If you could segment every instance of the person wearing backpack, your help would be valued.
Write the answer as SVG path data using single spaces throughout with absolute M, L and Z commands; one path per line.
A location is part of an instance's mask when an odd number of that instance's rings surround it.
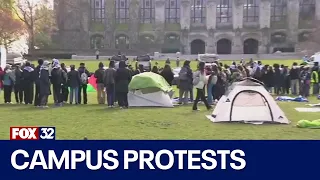
M 89 71 L 86 69 L 85 64 L 86 63 L 80 63 L 80 67 L 79 67 L 78 71 L 80 75 L 80 82 L 81 80 L 80 86 L 78 92 L 78 103 L 81 104 L 81 90 L 83 93 L 83 103 L 86 104 L 87 104 L 87 89 L 88 79 L 90 75 Z
M 97 98 L 98 104 L 105 104 L 105 100 L 104 83 L 104 66 L 102 62 L 99 63 L 99 67 L 95 72 L 94 77 L 96 78 L 97 88 Z
M 193 109 L 194 111 L 198 111 L 197 105 L 200 99 L 203 101 L 206 106 L 206 108 L 209 110 L 213 108 L 208 104 L 208 103 L 205 97 L 204 89 L 207 82 L 206 75 L 204 69 L 205 71 L 205 63 L 200 61 L 198 71 L 195 72 L 193 78 L 193 84 L 197 91 L 196 99 L 194 101 L 192 110 Z

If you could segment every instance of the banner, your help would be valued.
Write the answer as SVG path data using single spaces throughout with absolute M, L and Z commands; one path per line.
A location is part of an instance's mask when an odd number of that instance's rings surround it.
M 105 179 L 118 180 L 122 179 L 143 180 L 163 180 L 168 179 L 183 180 L 187 179 L 248 180 L 308 179 L 318 179 L 320 164 L 320 141 L 140 141 L 136 140 L 116 141 L 99 141 L 83 140 L 79 141 L 45 140 L 37 140 L 35 136 L 35 140 L 24 141 L 22 140 L 0 141 L 0 168 L 2 179 L 30 179 L 53 179 L 57 180 L 72 179 Z M 22 139 L 45 130 L 35 128 L 33 133 L 22 134 L 17 130 L 12 132 L 14 136 L 20 134 Z M 49 139 L 50 135 L 41 135 L 41 139 Z
M 3 70 L 5 68 L 7 63 L 6 64 L 7 60 L 7 55 L 6 50 L 3 45 L 0 45 L 0 60 L 1 58 L 0 62 L 0 66 Z

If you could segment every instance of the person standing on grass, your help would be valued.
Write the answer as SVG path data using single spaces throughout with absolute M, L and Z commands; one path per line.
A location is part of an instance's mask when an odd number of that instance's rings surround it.
M 4 88 L 3 86 L 4 92 L 4 102 L 8 104 L 9 104 L 13 103 L 11 101 L 11 95 L 13 87 L 15 82 L 15 78 L 14 73 L 11 69 L 11 67 L 10 65 L 6 65 L 6 68 L 4 70 L 5 72 L 3 78 L 3 84 Z
M 165 68 L 161 71 L 160 75 L 167 81 L 170 86 L 172 86 L 172 83 L 174 79 L 174 73 L 173 73 L 171 68 L 169 64 L 167 64 L 163 67 Z
M 81 104 L 81 90 L 83 93 L 83 103 L 86 104 L 87 104 L 87 89 L 88 79 L 90 76 L 90 74 L 88 70 L 86 69 L 85 64 L 86 63 L 80 63 L 80 66 L 78 70 L 80 77 L 81 83 L 78 91 L 78 96 L 79 104 Z
M 62 93 L 62 101 L 65 103 L 67 103 L 68 99 L 69 91 L 67 81 L 68 83 L 68 76 L 67 74 L 68 72 L 64 63 L 61 63 L 61 68 L 63 76 L 63 81 L 61 93 Z
M 49 61 L 44 61 L 40 68 L 39 80 L 39 84 L 40 106 L 43 108 L 48 108 L 48 98 L 50 94 L 51 96 L 51 90 L 50 86 L 51 86 L 50 82 L 49 69 L 50 64 Z
M 311 73 L 309 72 L 309 68 L 308 66 L 304 66 L 302 70 L 300 76 L 301 91 L 300 95 L 307 98 L 308 96 L 309 98 L 310 92 L 311 77 Z
M 191 91 L 192 87 L 192 71 L 190 68 L 190 61 L 186 60 L 183 65 L 179 73 L 179 104 L 185 103 L 183 104 L 188 104 L 189 92 Z M 191 100 L 193 100 L 192 98 Z
M 198 71 L 194 73 L 193 80 L 194 87 L 197 89 L 197 93 L 195 101 L 194 99 L 193 108 L 191 108 L 195 111 L 199 110 L 197 107 L 197 105 L 200 99 L 203 101 L 206 106 L 207 109 L 210 110 L 212 108 L 208 103 L 205 97 L 204 90 L 205 86 L 207 83 L 207 81 L 205 71 L 205 63 L 200 61 Z
M 22 71 L 20 67 L 20 66 L 17 65 L 15 68 L 15 75 L 16 79 L 15 83 L 14 88 L 15 99 L 17 104 L 22 104 L 23 102 L 23 84 Z
M 22 75 L 24 91 L 24 100 L 26 105 L 31 104 L 33 104 L 33 93 L 34 79 L 35 75 L 34 74 L 34 70 L 31 66 L 30 62 L 26 62 L 25 67 L 23 69 Z
M 180 65 L 180 59 L 181 58 L 177 57 L 176 62 L 176 67 L 179 67 Z
M 282 73 L 283 83 L 284 81 L 282 88 L 282 93 L 285 94 L 289 94 L 290 86 L 290 77 L 288 73 L 289 73 L 288 66 L 284 66 L 283 69 Z
M 98 48 L 95 53 L 96 57 L 96 60 L 99 60 L 100 52 Z
M 127 97 L 128 91 L 128 87 L 132 77 L 130 72 L 126 67 L 125 61 L 120 61 L 119 65 L 119 69 L 117 69 L 115 79 L 115 84 L 116 94 L 118 102 L 118 106 L 119 105 L 121 109 L 124 108 L 128 108 L 128 101 Z
M 282 93 L 281 90 L 282 84 L 284 84 L 284 79 L 282 77 L 280 68 L 279 64 L 275 64 L 273 65 L 274 67 L 274 74 L 272 78 L 273 78 L 274 89 L 274 93 L 277 95 L 280 95 Z
M 62 98 L 61 94 L 63 81 L 64 78 L 62 70 L 60 64 L 59 60 L 55 59 L 53 59 L 51 75 L 51 82 L 53 86 L 53 94 L 54 102 L 56 106 L 61 106 L 63 101 Z
M 35 82 L 36 86 L 35 95 L 34 102 L 34 106 L 40 106 L 40 100 L 41 102 L 40 95 L 40 91 L 39 78 L 41 66 L 43 65 L 43 60 L 41 59 L 38 60 L 38 65 L 35 69 Z
M 290 81 L 291 87 L 291 92 L 293 95 L 297 95 L 300 88 L 299 86 L 299 82 L 300 68 L 296 62 L 294 62 L 291 69 L 290 69 L 289 73 L 291 82 Z
M 97 88 L 97 98 L 98 104 L 105 104 L 105 100 L 104 83 L 103 81 L 104 77 L 104 66 L 102 62 L 100 62 L 98 67 L 99 67 L 95 72 L 94 77 L 96 78 Z
M 68 71 L 68 83 L 70 87 L 70 104 L 74 103 L 73 102 L 73 97 L 75 97 L 75 104 L 79 104 L 79 97 L 78 92 L 79 94 L 79 88 L 81 85 L 80 75 L 78 71 L 75 70 L 75 66 L 73 65 L 71 65 L 70 67 L 71 69 L 69 73 Z
M 107 101 L 108 107 L 114 107 L 115 97 L 115 80 L 116 74 L 115 65 L 114 61 L 110 61 L 109 66 L 109 68 L 104 71 L 104 75 L 103 80 L 105 88 L 107 95 Z

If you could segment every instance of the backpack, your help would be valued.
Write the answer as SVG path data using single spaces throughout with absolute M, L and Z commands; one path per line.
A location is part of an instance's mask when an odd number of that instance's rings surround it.
M 88 76 L 85 72 L 85 70 L 81 75 L 80 79 L 82 84 L 87 84 L 88 82 Z
M 187 68 L 184 68 L 184 67 L 180 70 L 179 75 L 179 79 L 182 80 L 188 80 L 188 73 Z

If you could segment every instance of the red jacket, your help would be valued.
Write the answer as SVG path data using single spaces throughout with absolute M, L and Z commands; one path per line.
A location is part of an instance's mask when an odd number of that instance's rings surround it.
M 0 89 L 4 88 L 3 87 L 3 77 L 5 73 L 0 66 Z

